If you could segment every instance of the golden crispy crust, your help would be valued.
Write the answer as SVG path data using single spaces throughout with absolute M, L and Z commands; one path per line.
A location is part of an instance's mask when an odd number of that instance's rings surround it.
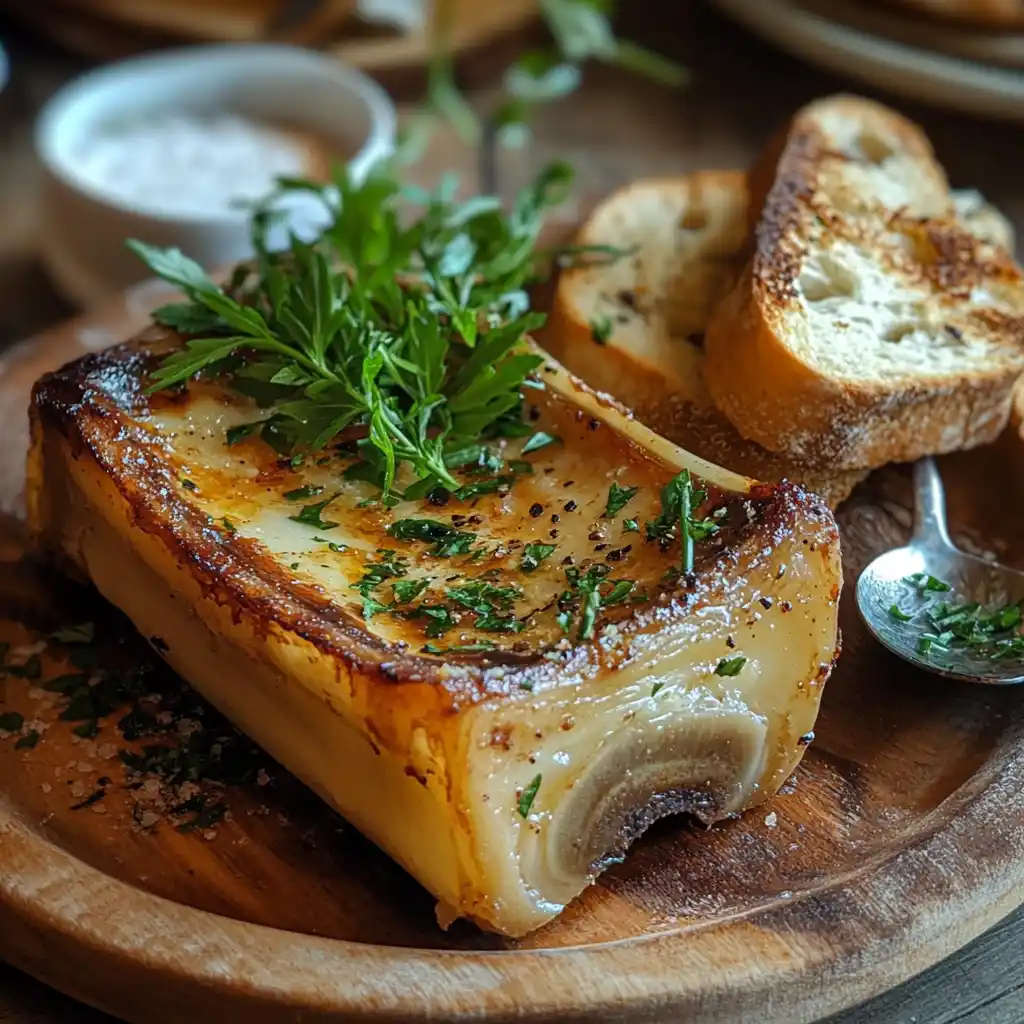
M 441 660 L 420 656 L 371 632 L 329 592 L 296 584 L 272 554 L 259 543 L 224 531 L 191 507 L 171 485 L 157 446 L 148 447 L 134 417 L 148 406 L 144 386 L 146 372 L 168 348 L 165 332 L 155 341 L 145 333 L 134 342 L 82 358 L 40 379 L 34 389 L 31 410 L 33 442 L 29 468 L 29 523 L 38 540 L 46 545 L 50 514 L 45 479 L 48 459 L 58 457 L 52 445 L 67 446 L 73 459 L 93 463 L 116 490 L 134 528 L 158 539 L 205 593 L 263 632 L 280 631 L 295 635 L 338 662 L 339 671 L 382 685 L 433 686 L 441 702 L 453 708 L 485 698 L 518 693 L 521 681 L 614 669 L 597 643 L 580 644 L 561 662 L 550 661 L 534 646 L 524 654 L 491 652 L 459 659 L 457 672 Z M 822 503 L 795 485 L 759 485 L 746 496 L 755 513 L 732 542 L 713 555 L 691 589 L 664 592 L 651 606 L 630 613 L 619 625 L 623 635 L 655 628 L 666 616 L 685 615 L 701 605 L 720 602 L 740 563 L 754 567 L 800 522 L 814 521 L 821 529 L 810 540 L 824 547 L 838 542 L 834 522 Z
M 876 104 L 850 97 L 838 97 L 815 104 L 795 116 L 781 148 L 776 140 L 748 178 L 754 204 L 763 196 L 763 210 L 754 232 L 751 258 L 739 281 L 713 317 L 706 340 L 708 386 L 714 401 L 744 436 L 813 465 L 835 468 L 866 468 L 987 443 L 1000 433 L 1009 412 L 1011 388 L 1024 367 L 1024 292 L 1019 269 L 1004 249 L 975 237 L 937 197 L 949 192 L 927 140 L 916 126 Z M 975 288 L 997 293 L 1012 313 L 990 306 L 971 307 L 970 323 L 999 353 L 970 372 L 949 373 L 923 366 L 916 372 L 881 380 L 832 377 L 800 356 L 789 342 L 793 316 L 805 308 L 798 281 L 811 248 L 829 246 L 836 240 L 870 248 L 892 280 L 929 292 L 938 311 L 968 306 Z M 902 153 L 914 161 L 923 194 L 941 215 L 927 218 L 881 208 L 876 196 L 835 186 L 835 164 L 856 164 L 856 157 L 832 151 L 821 118 L 839 113 L 870 125 L 882 122 Z M 832 165 L 834 197 L 858 212 L 854 217 L 828 203 L 820 185 L 826 161 Z M 901 244 L 880 244 L 881 235 L 901 238 Z M 773 175 L 767 170 L 779 153 Z

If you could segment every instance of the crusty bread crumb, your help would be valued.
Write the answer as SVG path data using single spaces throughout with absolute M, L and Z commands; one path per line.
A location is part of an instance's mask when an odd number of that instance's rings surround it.
M 973 446 L 993 440 L 1007 422 L 1012 387 L 1024 368 L 1024 285 L 1019 268 L 1001 245 L 973 235 L 958 217 L 946 180 L 922 131 L 881 104 L 843 95 L 814 103 L 797 114 L 784 138 L 750 173 L 751 202 L 762 207 L 747 262 L 734 288 L 713 314 L 706 337 L 706 377 L 713 400 L 745 437 L 809 465 L 830 468 L 865 468 Z M 778 153 L 772 174 L 765 171 Z

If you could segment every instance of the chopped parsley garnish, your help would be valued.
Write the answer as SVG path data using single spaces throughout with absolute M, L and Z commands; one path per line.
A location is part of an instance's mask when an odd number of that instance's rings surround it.
M 623 528 L 625 532 L 639 532 L 639 525 L 636 519 L 630 519 L 632 518 L 623 520 Z
M 888 613 L 894 620 L 902 622 L 908 622 L 913 619 L 913 615 L 903 612 L 895 602 L 888 608 Z
M 556 551 L 556 544 L 530 543 L 525 546 L 523 555 L 520 564 L 520 569 L 525 572 L 532 572 L 546 559 Z
M 565 632 L 569 632 L 575 611 L 578 615 L 577 640 L 586 640 L 593 637 L 599 610 L 603 607 L 620 603 L 626 599 L 635 587 L 635 581 L 629 580 L 608 581 L 609 566 L 597 563 L 582 572 L 573 566 L 564 570 L 570 587 L 561 594 L 557 602 L 559 610 L 557 621 Z
M 298 501 L 317 496 L 323 492 L 325 488 L 322 486 L 307 484 L 286 492 L 282 495 L 286 500 L 291 502 Z
M 228 533 L 233 534 L 237 532 L 237 528 L 233 521 L 225 515 L 220 521 L 223 526 Z
M 599 344 L 606 344 L 611 337 L 613 332 L 613 322 L 610 316 L 604 315 L 598 315 L 591 319 L 590 324 L 591 335 L 593 340 Z
M 665 547 L 678 532 L 681 539 L 681 566 L 683 574 L 692 572 L 694 563 L 694 542 L 705 540 L 721 529 L 715 519 L 709 516 L 702 520 L 694 520 L 694 512 L 707 497 L 705 490 L 694 487 L 688 470 L 683 470 L 665 485 L 661 493 L 662 511 L 656 519 L 646 523 L 647 540 L 659 540 Z
M 49 635 L 49 639 L 65 645 L 88 644 L 94 642 L 95 628 L 91 621 L 79 624 L 60 628 Z
M 396 521 L 388 527 L 388 533 L 397 539 L 404 540 L 413 540 L 434 545 L 431 554 L 439 557 L 450 557 L 468 553 L 476 539 L 476 535 L 470 532 L 462 531 L 437 520 L 408 518 Z
M 430 586 L 431 578 L 423 577 L 415 580 L 401 580 L 393 584 L 394 601 L 399 604 L 406 604 L 412 602 Z
M 262 429 L 264 425 L 264 421 L 254 421 L 256 422 L 244 423 L 228 428 L 226 432 L 226 445 L 232 446 L 238 443 Z
M 537 794 L 542 782 L 542 774 L 538 773 L 522 791 L 518 800 L 518 811 L 521 817 L 527 819 Z
M 406 560 L 397 556 L 395 550 L 381 549 L 377 553 L 377 560 L 363 565 L 364 575 L 359 581 L 351 585 L 353 589 L 359 592 L 363 599 L 363 617 L 368 620 L 375 614 L 388 610 L 387 606 L 372 597 L 374 589 L 387 580 L 403 577 L 408 573 Z
M 921 593 L 940 592 L 948 592 L 951 588 L 950 584 L 927 573 L 919 572 L 904 578 L 904 582 L 912 586 Z
M 548 166 L 519 196 L 510 215 L 493 196 L 455 204 L 449 185 L 422 199 L 423 215 L 412 219 L 399 214 L 408 192 L 383 164 L 358 182 L 343 168 L 330 184 L 290 180 L 253 212 L 251 232 L 255 254 L 250 274 L 243 268 L 228 292 L 213 282 L 199 265 L 175 249 L 160 249 L 134 240 L 128 244 L 156 275 L 183 291 L 186 301 L 155 312 L 156 320 L 203 327 L 151 375 L 151 391 L 172 387 L 200 373 L 215 375 L 272 410 L 277 437 L 261 427 L 261 436 L 288 457 L 297 449 L 316 453 L 348 427 L 368 428 L 359 455 L 379 469 L 384 498 L 390 496 L 399 467 L 408 467 L 418 480 L 430 479 L 452 491 L 459 487 L 444 459 L 446 450 L 485 436 L 521 405 L 520 388 L 544 360 L 521 343 L 544 319 L 530 312 L 525 287 L 534 275 L 534 250 L 546 209 L 560 201 L 572 176 L 567 165 Z M 284 251 L 272 251 L 268 236 L 281 198 L 299 191 L 316 193 L 326 212 L 325 225 L 313 240 L 293 239 Z
M 192 831 L 209 829 L 223 820 L 228 809 L 226 805 L 220 802 L 207 804 L 204 799 L 192 818 L 175 827 L 177 832 L 185 834 Z
M 943 655 L 952 650 L 976 652 L 978 656 L 996 660 L 1024 656 L 1024 635 L 1020 632 L 1024 619 L 1023 602 L 1010 603 L 991 610 L 976 602 L 962 602 L 938 601 L 935 595 L 948 592 L 953 588 L 944 581 L 925 573 L 917 573 L 904 579 L 904 583 L 916 591 L 924 606 L 912 614 L 893 615 L 894 604 L 889 610 L 890 615 L 905 623 L 920 617 L 922 627 L 915 647 L 920 655 Z
M 603 514 L 605 518 L 612 518 L 620 512 L 632 499 L 638 491 L 640 487 L 622 487 L 615 481 L 610 486 L 605 510 Z
M 185 478 L 181 478 L 180 483 L 183 488 L 190 491 L 194 491 L 198 490 L 197 485 L 191 479 Z
M 560 443 L 562 439 L 557 436 L 543 431 L 538 431 L 530 436 L 523 446 L 521 454 L 525 455 L 539 450 L 552 444 Z
M 429 620 L 425 628 L 426 635 L 431 638 L 438 638 L 454 627 L 457 623 L 452 611 L 443 605 L 421 605 L 410 613 L 410 617 L 417 617 L 424 616 Z
M 501 632 L 514 633 L 521 632 L 526 624 L 509 613 L 510 606 L 524 595 L 522 590 L 514 586 L 500 586 L 485 580 L 475 580 L 465 584 L 447 589 L 447 598 L 466 609 L 476 613 L 477 617 L 473 624 L 474 628 L 489 632 Z
M 297 515 L 287 517 L 292 521 L 319 529 L 326 530 L 337 528 L 340 524 L 336 522 L 324 520 L 322 514 L 325 508 L 340 496 L 340 492 L 332 495 L 318 503 L 305 505 Z
M 718 663 L 714 671 L 715 675 L 726 677 L 735 677 L 741 672 L 747 661 L 746 657 L 739 656 L 728 658 L 722 658 Z
M 655 683 L 652 687 L 650 696 L 652 697 L 656 696 L 660 690 L 664 687 L 665 683 L 660 681 Z

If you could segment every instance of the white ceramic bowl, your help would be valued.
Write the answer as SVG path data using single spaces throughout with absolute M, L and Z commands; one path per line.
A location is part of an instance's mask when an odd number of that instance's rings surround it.
M 36 147 L 46 173 L 39 254 L 58 287 L 73 303 L 89 306 L 147 277 L 147 270 L 123 243 L 132 236 L 158 246 L 176 246 L 207 267 L 223 266 L 249 255 L 248 219 L 244 211 L 231 209 L 211 216 L 183 216 L 142 207 L 95 188 L 75 171 L 74 160 L 83 140 L 119 121 L 180 113 L 208 114 L 229 113 L 305 130 L 351 156 L 350 167 L 357 176 L 394 150 L 396 111 L 387 94 L 366 75 L 331 58 L 297 47 L 268 44 L 228 44 L 182 48 L 120 62 L 83 75 L 58 92 L 44 107 L 36 127 Z

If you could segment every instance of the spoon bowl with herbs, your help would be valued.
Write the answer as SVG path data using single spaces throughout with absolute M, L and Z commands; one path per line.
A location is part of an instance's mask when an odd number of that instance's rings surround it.
M 942 482 L 933 460 L 927 457 L 914 465 L 915 511 L 914 530 L 909 544 L 879 556 L 862 572 L 857 585 L 857 602 L 863 620 L 878 640 L 893 653 L 924 669 L 961 681 L 1000 685 L 1024 683 L 1024 573 L 960 551 L 950 540 L 946 525 Z

